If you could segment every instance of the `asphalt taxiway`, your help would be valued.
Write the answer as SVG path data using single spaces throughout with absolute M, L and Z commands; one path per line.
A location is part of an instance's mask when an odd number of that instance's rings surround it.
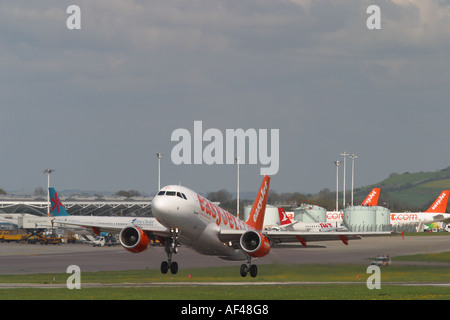
M 166 260 L 166 255 L 163 247 L 152 247 L 141 253 L 132 253 L 127 251 L 120 246 L 112 247 L 94 247 L 85 244 L 35 245 L 10 243 L 1 243 L 0 248 L 0 274 L 65 273 L 69 265 L 78 265 L 83 272 L 96 271 L 139 270 L 146 269 L 159 269 L 162 261 Z M 268 256 L 254 260 L 254 264 L 270 264 L 274 263 L 287 264 L 359 264 L 366 265 L 370 264 L 370 259 L 380 255 L 388 255 L 392 257 L 415 254 L 447 252 L 450 248 L 450 236 L 428 236 L 422 237 L 414 236 L 406 237 L 403 241 L 401 236 L 390 236 L 386 237 L 366 238 L 360 240 L 350 241 L 348 247 L 339 241 L 335 241 L 316 243 L 310 243 L 307 248 L 287 246 L 280 248 L 273 248 Z M 238 266 L 243 262 L 232 262 L 222 260 L 216 257 L 201 255 L 186 247 L 181 247 L 178 254 L 174 255 L 173 260 L 178 262 L 180 268 L 197 268 L 223 266 Z M 395 262 L 395 264 L 411 264 L 411 262 Z

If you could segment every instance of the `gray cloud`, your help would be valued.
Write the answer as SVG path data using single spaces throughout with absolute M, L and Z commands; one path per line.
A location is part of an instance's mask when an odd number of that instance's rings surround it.
M 203 120 L 205 127 L 223 130 L 230 128 L 280 129 L 280 170 L 273 180 L 273 188 L 279 191 L 299 190 L 307 193 L 334 187 L 334 161 L 343 150 L 358 154 L 356 184 L 363 185 L 377 182 L 392 172 L 435 170 L 448 166 L 449 144 L 447 137 L 450 40 L 446 34 L 450 27 L 449 6 L 445 1 L 420 0 L 367 1 L 352 0 L 320 1 L 297 0 L 287 1 L 85 1 L 76 1 L 82 12 L 82 31 L 69 31 L 65 26 L 69 1 L 49 1 L 24 4 L 5 0 L 0 5 L 0 96 L 2 100 L 0 111 L 0 147 L 4 150 L 0 175 L 3 189 L 30 189 L 46 185 L 42 169 L 52 166 L 59 170 L 54 175 L 55 187 L 106 190 L 116 191 L 120 188 L 134 188 L 152 194 L 156 185 L 156 151 L 165 151 L 163 183 L 181 183 L 200 191 L 234 188 L 235 167 L 231 165 L 216 166 L 196 165 L 174 166 L 170 160 L 170 135 L 177 127 L 193 131 L 193 120 Z M 366 8 L 372 4 L 380 5 L 382 15 L 382 30 L 370 31 L 366 28 Z M 242 166 L 243 190 L 254 190 L 259 184 L 259 166 Z

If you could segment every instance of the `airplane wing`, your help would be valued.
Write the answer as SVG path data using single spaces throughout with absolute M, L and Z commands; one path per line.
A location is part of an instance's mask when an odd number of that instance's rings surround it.
M 155 223 L 151 224 L 142 225 L 138 223 L 136 224 L 123 224 L 103 222 L 89 221 L 83 221 L 71 220 L 67 218 L 55 218 L 51 221 L 54 223 L 87 228 L 92 228 L 94 233 L 105 232 L 109 232 L 114 234 L 118 234 L 124 228 L 129 226 L 133 226 L 138 227 L 148 234 L 152 235 L 163 236 L 170 236 L 170 230 L 160 224 L 155 220 Z
M 304 246 L 306 246 L 308 242 L 327 241 L 341 241 L 347 245 L 349 240 L 358 240 L 364 237 L 385 236 L 394 234 L 391 232 L 350 232 L 346 231 L 342 232 L 322 232 L 286 231 L 261 231 L 270 241 L 274 245 L 285 243 L 299 242 Z M 231 243 L 239 242 L 241 236 L 246 230 L 221 230 L 219 234 L 219 239 L 225 243 L 233 242 Z
M 269 231 L 264 234 L 273 244 L 289 243 L 296 242 L 300 242 L 304 246 L 306 246 L 308 242 L 327 241 L 334 241 L 339 240 L 348 245 L 348 240 L 358 240 L 364 237 L 386 236 L 394 234 L 391 232 L 351 232 L 347 231 L 323 232 L 319 231 L 313 232 L 280 231 L 279 231 Z

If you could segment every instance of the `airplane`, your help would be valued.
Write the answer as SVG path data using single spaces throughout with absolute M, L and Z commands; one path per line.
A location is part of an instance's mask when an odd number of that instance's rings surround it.
M 49 190 L 51 205 L 52 224 L 58 226 L 68 226 L 66 225 L 82 227 L 85 232 L 87 228 L 91 228 L 93 233 L 99 236 L 101 232 L 118 233 L 124 228 L 128 226 L 137 226 L 142 228 L 151 227 L 156 231 L 166 232 L 168 230 L 163 226 L 153 217 L 144 217 L 140 218 L 132 217 L 122 217 L 100 216 L 70 216 L 61 201 L 56 190 L 51 186 Z M 77 234 L 80 230 L 76 230 Z
M 137 253 L 146 250 L 149 244 L 149 239 L 156 238 L 164 245 L 168 260 L 161 262 L 161 271 L 164 275 L 170 270 L 172 274 L 178 273 L 178 263 L 172 260 L 173 254 L 177 253 L 180 246 L 184 245 L 201 254 L 216 256 L 224 260 L 241 261 L 246 261 L 240 268 L 240 273 L 243 278 L 249 273 L 251 277 L 257 277 L 257 266 L 252 263 L 252 258 L 260 258 L 269 254 L 271 246 L 281 243 L 301 241 L 303 245 L 310 241 L 321 241 L 340 240 L 347 245 L 349 240 L 361 239 L 361 236 L 371 236 L 390 235 L 392 232 L 367 232 L 363 233 L 349 232 L 339 232 L 263 231 L 263 224 L 270 182 L 270 176 L 264 176 L 262 183 L 247 221 L 242 221 L 189 188 L 177 185 L 172 185 L 162 188 L 152 200 L 152 211 L 159 224 L 152 226 L 137 225 L 121 226 L 108 225 L 109 230 L 120 230 L 119 240 L 124 248 L 130 252 Z M 85 221 L 78 225 L 86 225 Z M 97 227 L 91 223 L 89 227 Z M 71 220 L 71 224 L 77 223 Z
M 416 223 L 427 225 L 436 222 L 441 222 L 450 219 L 450 214 L 446 213 L 450 190 L 443 190 L 430 207 L 424 212 L 413 212 L 391 213 L 390 217 L 391 221 L 391 225 L 402 225 Z
M 341 223 L 340 227 L 336 221 L 336 225 L 326 222 L 313 222 L 309 223 L 294 221 L 293 223 L 287 215 L 283 208 L 278 208 L 279 217 L 280 221 L 280 227 L 272 230 L 284 230 L 289 231 L 287 230 L 294 231 L 294 230 L 301 231 L 317 231 L 322 232 L 337 231 L 337 230 L 344 231 L 348 231 Z

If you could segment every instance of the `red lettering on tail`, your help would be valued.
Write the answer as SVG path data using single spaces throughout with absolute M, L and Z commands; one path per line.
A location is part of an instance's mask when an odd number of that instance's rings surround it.
M 380 188 L 373 188 L 372 190 L 362 203 L 361 206 L 377 206 L 378 204 L 379 196 L 380 192 Z
M 444 190 L 435 201 L 425 212 L 436 213 L 445 213 L 446 211 L 447 206 L 450 192 L 450 190 Z

